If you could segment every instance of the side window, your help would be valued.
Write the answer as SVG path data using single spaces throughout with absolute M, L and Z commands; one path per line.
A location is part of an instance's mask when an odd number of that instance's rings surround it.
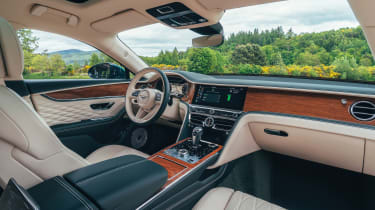
M 129 70 L 128 70 L 110 57 L 94 48 L 82 42 L 60 35 L 42 31 L 26 29 L 22 29 L 17 31 L 24 53 L 24 70 L 23 75 L 24 79 L 129 79 Z

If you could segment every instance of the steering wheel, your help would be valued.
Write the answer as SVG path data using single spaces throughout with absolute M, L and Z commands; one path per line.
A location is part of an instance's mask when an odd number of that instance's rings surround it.
M 146 125 L 158 119 L 164 111 L 167 105 L 168 101 L 170 97 L 170 87 L 168 79 L 164 72 L 163 73 L 160 69 L 148 67 L 137 73 L 130 83 L 127 90 L 126 95 L 126 106 L 125 104 L 127 114 L 131 121 L 139 125 Z M 156 73 L 161 79 L 163 86 L 162 91 L 152 88 L 137 89 L 136 86 L 141 79 L 147 74 L 152 72 Z

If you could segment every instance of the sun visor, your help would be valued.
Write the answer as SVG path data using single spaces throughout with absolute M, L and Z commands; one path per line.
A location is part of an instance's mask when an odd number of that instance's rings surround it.
M 126 10 L 126 11 L 119 13 L 116 14 L 112 16 L 95 22 L 91 24 L 91 27 L 95 30 L 99 32 L 112 33 L 117 33 L 126 30 L 154 23 L 156 22 L 146 17 L 140 13 L 134 10 Z
M 30 13 L 31 15 L 45 18 L 55 22 L 59 22 L 75 27 L 78 25 L 79 21 L 79 17 L 75 15 L 56 9 L 41 5 L 36 4 L 31 8 Z
M 214 9 L 219 9 L 224 10 L 237 8 L 255 5 L 274 2 L 285 1 L 283 0 L 198 0 L 201 4 L 209 10 Z

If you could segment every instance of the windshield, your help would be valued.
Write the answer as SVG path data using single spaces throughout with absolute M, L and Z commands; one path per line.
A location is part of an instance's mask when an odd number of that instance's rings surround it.
M 131 48 L 149 65 L 165 70 L 179 70 L 195 72 L 206 74 L 226 74 L 267 75 L 332 79 L 350 81 L 375 82 L 375 64 L 363 32 L 347 1 L 341 0 L 290 0 L 280 2 L 242 8 L 226 11 L 221 21 L 224 29 L 225 40 L 224 44 L 218 47 L 206 48 L 191 48 L 191 40 L 198 35 L 189 30 L 176 30 L 160 24 L 156 24 L 121 32 L 118 37 Z

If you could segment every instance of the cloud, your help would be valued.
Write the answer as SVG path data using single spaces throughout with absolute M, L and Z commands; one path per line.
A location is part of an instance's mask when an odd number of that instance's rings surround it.
M 346 27 L 354 27 L 359 25 L 349 5 L 346 0 L 289 0 L 280 2 L 266 4 L 230 10 L 225 13 L 221 21 L 226 36 L 232 33 L 251 30 L 257 28 L 264 30 L 281 26 L 286 30 L 292 28 L 294 32 L 298 33 L 307 32 L 317 32 L 324 31 Z M 171 51 L 175 47 L 179 50 L 184 50 L 191 45 L 191 39 L 198 36 L 189 30 L 178 30 L 159 24 L 154 24 L 147 26 L 128 30 L 120 33 L 118 37 L 122 40 L 139 55 L 148 56 L 155 56 L 162 50 L 167 50 Z M 58 35 L 53 36 L 43 32 L 36 31 L 36 35 L 40 38 L 40 47 L 39 51 L 46 49 L 50 52 L 58 50 L 71 49 L 92 50 L 93 48 L 74 40 Z

